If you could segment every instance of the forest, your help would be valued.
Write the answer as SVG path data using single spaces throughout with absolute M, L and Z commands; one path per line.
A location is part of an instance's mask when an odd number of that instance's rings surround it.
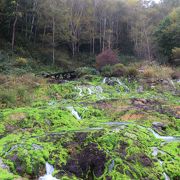
M 160 3 L 156 3 L 151 0 L 128 0 L 126 1 L 120 0 L 38 0 L 0 0 L 0 35 L 4 38 L 11 44 L 11 49 L 15 51 L 14 46 L 28 50 L 36 45 L 40 52 L 44 49 L 49 49 L 49 57 L 51 54 L 51 63 L 55 63 L 56 59 L 58 59 L 56 52 L 65 49 L 73 56 L 78 55 L 82 53 L 97 54 L 101 52 L 106 48 L 110 48 L 118 50 L 122 55 L 130 55 L 149 60 L 159 59 L 161 61 L 166 61 L 172 58 L 172 50 L 179 47 L 180 37 L 179 21 L 180 15 L 180 4 L 179 0 L 164 0 Z
M 0 180 L 180 180 L 180 175 L 180 27 L 180 0 L 0 0 Z

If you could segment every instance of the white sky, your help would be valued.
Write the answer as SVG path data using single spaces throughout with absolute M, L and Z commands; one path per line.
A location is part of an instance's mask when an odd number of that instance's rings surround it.
M 159 2 L 161 1 L 159 0 L 153 0 L 158 3 Z

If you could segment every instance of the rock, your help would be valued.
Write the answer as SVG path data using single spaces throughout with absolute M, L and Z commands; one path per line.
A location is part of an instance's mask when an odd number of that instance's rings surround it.
M 144 90 L 143 86 L 139 86 L 137 90 L 138 93 L 142 93 Z
M 152 166 L 152 161 L 151 160 L 147 155 L 143 154 L 141 156 L 140 154 L 140 159 L 139 160 L 143 166 L 147 167 L 148 166 Z
M 19 155 L 15 154 L 9 157 L 9 159 L 14 163 L 16 172 L 18 172 L 18 174 L 23 175 L 25 172 L 25 166 L 24 168 L 22 160 L 17 156 Z
M 174 79 L 179 80 L 180 78 L 180 72 L 174 72 L 172 75 L 172 79 Z
M 158 122 L 153 122 L 152 124 L 153 128 L 155 128 L 157 130 L 162 131 L 166 130 L 166 126 L 167 127 L 164 123 Z
M 118 152 L 119 150 L 120 155 L 122 158 L 126 156 L 127 155 L 126 148 L 128 147 L 128 143 L 123 141 L 120 141 L 120 146 Z
M 84 149 L 82 149 L 80 153 L 75 155 L 69 159 L 63 169 L 67 172 L 75 174 L 78 177 L 83 178 L 87 177 L 87 173 L 89 178 L 93 178 L 93 173 L 96 177 L 100 177 L 103 173 L 105 169 L 106 158 L 106 154 L 101 150 L 98 149 L 97 144 L 93 143 L 89 143 Z
M 35 150 L 42 150 L 44 148 L 41 146 L 36 144 L 32 144 L 32 146 L 34 149 Z
M 135 98 L 133 100 L 132 98 L 132 103 L 136 106 L 142 106 L 146 105 L 147 101 L 146 99 L 140 99 L 136 98 L 138 99 Z
M 179 66 L 180 64 L 180 59 L 173 59 L 173 63 L 174 65 Z
M 108 176 L 106 176 L 106 180 L 112 180 L 112 177 Z
M 163 80 L 163 84 L 166 85 L 170 84 L 169 83 L 169 81 L 167 80 Z
M 9 167 L 5 164 L 4 164 L 2 159 L 0 157 L 0 168 L 9 170 Z

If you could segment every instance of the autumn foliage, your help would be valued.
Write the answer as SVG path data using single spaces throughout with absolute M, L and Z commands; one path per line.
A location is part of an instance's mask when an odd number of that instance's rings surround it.
M 96 58 L 96 65 L 97 69 L 102 69 L 102 67 L 109 65 L 113 65 L 118 63 L 118 59 L 117 55 L 113 50 L 109 49 L 106 50 L 99 54 Z

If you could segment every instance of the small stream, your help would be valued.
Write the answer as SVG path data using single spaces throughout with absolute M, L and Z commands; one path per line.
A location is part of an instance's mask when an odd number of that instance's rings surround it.
M 147 129 L 151 132 L 152 132 L 154 136 L 158 139 L 165 140 L 163 141 L 169 142 L 180 141 L 180 137 L 176 136 L 178 137 L 174 136 L 161 136 L 156 132 L 152 129 L 150 128 Z
M 102 82 L 103 84 L 107 84 L 110 85 L 115 83 L 119 85 L 117 86 L 119 86 L 123 87 L 126 92 L 129 92 L 131 90 L 127 87 L 129 86 L 127 86 L 122 82 L 118 79 L 120 78 L 112 77 L 111 78 L 105 77 Z
M 95 127 L 89 128 L 73 131 L 72 132 L 72 133 L 79 132 L 90 132 L 96 130 L 94 131 L 99 131 L 105 129 L 104 125 L 111 127 L 109 128 L 113 130 L 115 129 L 119 129 L 119 130 L 123 127 L 125 127 L 130 124 L 134 124 L 133 123 L 127 122 L 104 122 L 106 123 L 101 123 L 102 126 L 100 127 Z M 41 180 L 57 180 L 56 178 L 52 176 L 54 170 L 53 166 L 48 163 L 46 163 L 46 175 L 43 176 L 38 179 Z M 169 136 L 161 136 L 153 130 L 150 128 L 147 129 L 158 139 L 161 139 L 167 142 L 180 141 L 180 139 L 179 137 Z M 152 147 L 152 155 L 155 157 L 157 157 L 158 153 L 166 154 L 165 153 L 165 152 L 158 149 L 158 147 Z M 115 165 L 115 164 L 114 160 L 112 160 L 108 168 L 108 170 L 110 173 L 113 169 Z M 164 171 L 163 173 L 164 179 L 166 180 L 170 180 L 170 178 Z M 158 161 L 161 166 L 163 165 L 163 160 L 162 162 L 159 158 Z M 68 107 L 69 110 L 73 111 L 75 109 L 72 107 Z M 61 133 L 54 133 L 54 135 L 63 134 Z M 76 112 L 75 114 L 77 115 Z
M 82 119 L 78 113 L 74 108 L 75 107 L 69 106 L 66 108 L 71 111 L 71 113 L 77 120 L 81 120 Z
M 105 98 L 101 95 L 103 92 L 103 88 L 99 85 L 100 86 L 86 85 L 80 85 L 82 86 L 78 86 L 74 88 L 79 91 L 79 96 L 81 97 L 89 95 L 89 96 L 92 95 L 96 95 L 97 97 L 97 99 L 101 99 Z
M 47 161 L 46 164 L 46 175 L 43 176 L 38 179 L 41 180 L 59 180 L 54 177 L 52 175 L 54 171 L 54 169 L 52 165 L 50 165 Z
M 158 153 L 165 154 L 165 152 L 160 150 L 156 147 L 151 148 L 153 149 L 153 151 L 152 155 L 155 157 L 157 157 Z M 164 171 L 163 173 L 165 180 L 170 180 L 170 178 Z M 164 162 L 158 159 L 158 161 L 161 167 L 162 167 L 163 163 Z

